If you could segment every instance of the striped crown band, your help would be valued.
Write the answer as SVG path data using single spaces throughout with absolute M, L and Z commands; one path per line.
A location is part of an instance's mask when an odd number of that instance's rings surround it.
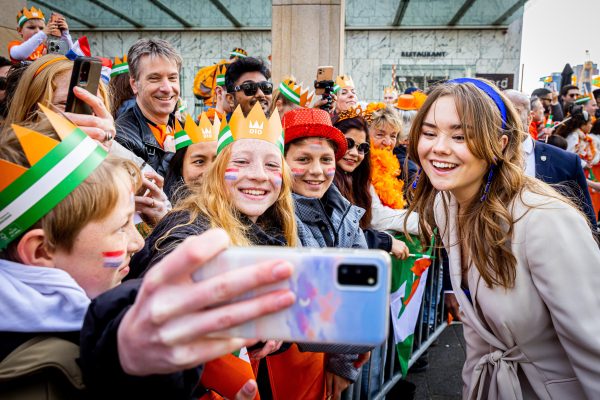
M 29 19 L 24 15 L 23 15 L 19 18 L 18 22 L 18 26 L 21 27 L 25 24 L 24 23 Z
M 110 75 L 112 77 L 129 72 L 129 68 L 128 63 L 121 63 L 123 64 L 113 65 Z
M 245 58 L 248 56 L 244 54 L 236 51 L 233 51 L 229 54 L 233 57 L 236 57 Z
M 200 117 L 199 125 L 197 125 L 189 113 L 186 117 L 184 128 L 182 128 L 178 121 L 175 122 L 176 128 L 175 127 L 176 132 L 174 136 L 176 151 L 184 148 L 190 145 L 200 143 L 216 142 L 218 140 L 221 123 L 218 115 L 214 115 L 214 122 L 211 121 L 207 113 L 203 112 Z
M 338 92 L 339 91 L 341 87 L 339 85 L 335 84 L 332 89 L 332 91 L 334 94 Z
M 100 165 L 107 155 L 106 151 L 80 129 L 57 114 L 40 105 L 56 131 L 63 140 L 59 142 L 44 135 L 13 124 L 13 129 L 19 140 L 31 165 L 29 169 L 0 159 L 4 175 L 0 195 L 0 249 L 4 249 L 49 212 L 78 186 Z
M 221 86 L 225 86 L 225 75 L 223 74 L 219 74 L 221 75 L 217 75 L 216 80 L 216 85 Z
M 293 103 L 297 105 L 300 105 L 300 95 L 297 93 L 289 86 L 284 82 L 281 82 L 279 86 L 280 93 L 287 99 Z

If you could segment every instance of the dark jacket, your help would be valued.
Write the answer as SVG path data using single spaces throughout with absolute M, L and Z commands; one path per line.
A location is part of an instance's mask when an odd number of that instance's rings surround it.
M 369 249 L 377 249 L 385 251 L 390 252 L 392 248 L 392 236 L 386 232 L 380 231 L 373 229 L 364 229 L 363 232 Z
M 167 214 L 159 223 L 145 241 L 145 246 L 141 251 L 135 254 L 130 263 L 130 273 L 126 279 L 136 278 L 142 276 L 149 267 L 157 263 L 188 237 L 202 234 L 210 228 L 210 224 L 206 217 L 201 216 L 197 218 L 192 222 L 188 224 L 189 220 L 189 214 L 185 211 L 175 211 Z M 249 237 L 255 245 L 278 246 L 285 246 L 286 242 L 285 238 L 279 229 L 273 229 L 267 232 L 256 224 L 252 223 L 246 216 L 242 218 L 248 223 L 249 229 Z M 167 236 L 157 244 L 157 241 L 168 232 Z
M 400 177 L 405 183 L 404 187 L 406 191 L 409 186 L 409 183 L 412 183 L 418 171 L 418 165 L 412 161 L 413 160 L 408 159 L 408 174 L 406 173 L 405 162 L 408 156 L 406 147 L 402 146 L 398 146 L 393 149 L 393 153 L 397 158 L 399 162 L 401 170 L 401 174 Z
M 555 104 L 557 105 L 552 105 L 551 104 L 550 113 L 553 117 L 553 121 L 558 122 L 563 120 L 564 118 L 564 114 L 563 109 L 560 103 Z
M 105 399 L 179 399 L 186 400 L 200 397 L 197 391 L 203 365 L 180 372 L 164 375 L 156 375 L 141 377 L 127 375 L 123 370 L 118 356 L 117 333 L 120 324 L 125 314 L 134 303 L 141 286 L 142 280 L 136 279 L 123 283 L 93 300 L 86 315 L 80 337 L 80 365 L 84 375 L 84 381 L 92 398 Z
M 595 233 L 597 223 L 588 188 L 587 182 L 582 168 L 580 159 L 577 155 L 539 141 L 534 142 L 535 163 L 536 177 L 537 178 L 549 184 L 559 184 L 556 188 L 563 194 L 572 199 L 586 215 Z
M 154 136 L 148 125 L 148 123 L 137 103 L 118 117 L 116 121 L 116 141 L 142 159 L 156 170 L 160 175 L 164 177 L 168 170 L 169 163 L 174 153 L 164 151 Z
M 364 233 L 359 226 L 359 222 L 364 213 L 363 209 L 352 204 L 342 196 L 336 186 L 332 184 L 321 199 L 305 197 L 295 193 L 293 194 L 299 239 L 304 247 L 368 248 Z

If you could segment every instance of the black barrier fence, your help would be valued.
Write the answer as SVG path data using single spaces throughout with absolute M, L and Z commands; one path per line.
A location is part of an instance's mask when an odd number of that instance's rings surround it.
M 387 395 L 402 378 L 394 337 L 393 329 L 390 323 L 390 331 L 386 343 L 372 351 L 371 359 L 363 367 L 363 373 L 356 382 L 345 391 L 342 397 L 343 400 L 378 400 L 385 399 Z M 409 369 L 435 341 L 448 325 L 444 308 L 444 297 L 442 291 L 443 268 L 439 250 L 436 250 L 436 256 L 433 260 L 427 280 L 420 311 L 415 330 L 412 354 L 409 361 Z

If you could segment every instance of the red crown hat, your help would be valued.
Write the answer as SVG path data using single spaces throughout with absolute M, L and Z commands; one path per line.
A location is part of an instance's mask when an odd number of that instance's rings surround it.
M 303 108 L 290 111 L 284 114 L 282 122 L 284 127 L 284 136 L 286 144 L 298 139 L 310 137 L 319 137 L 331 140 L 335 143 L 337 148 L 335 156 L 336 161 L 342 158 L 345 154 L 347 150 L 347 142 L 343 133 L 338 129 L 332 126 L 330 115 L 326 111 L 312 108 Z

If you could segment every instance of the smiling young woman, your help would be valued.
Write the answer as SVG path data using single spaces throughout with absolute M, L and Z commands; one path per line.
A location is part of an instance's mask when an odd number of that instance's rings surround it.
M 433 89 L 416 117 L 410 132 L 409 156 L 418 162 L 422 170 L 411 196 L 411 208 L 419 211 L 422 236 L 431 234 L 434 227 L 438 227 L 449 258 L 452 286 L 458 300 L 467 346 L 466 362 L 463 368 L 464 398 L 474 399 L 495 398 L 598 398 L 600 394 L 600 375 L 597 365 L 600 354 L 600 345 L 596 339 L 600 336 L 600 323 L 588 315 L 595 315 L 600 304 L 597 288 L 600 283 L 597 268 L 600 263 L 600 252 L 585 218 L 570 201 L 541 181 L 523 175 L 521 144 L 524 131 L 518 115 L 508 100 L 490 82 L 469 78 L 462 78 L 439 85 Z

